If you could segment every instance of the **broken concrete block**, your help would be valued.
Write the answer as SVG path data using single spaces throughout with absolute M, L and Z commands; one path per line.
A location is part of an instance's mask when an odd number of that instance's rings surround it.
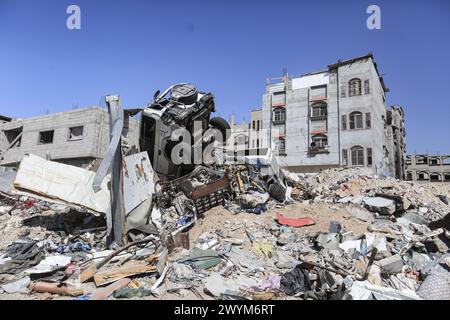
M 9 283 L 3 284 L 0 287 L 7 293 L 28 293 L 28 288 L 27 288 L 30 283 L 30 276 L 29 278 L 28 276 L 23 278 Z
M 365 209 L 361 208 L 353 207 L 351 207 L 348 211 L 352 216 L 360 220 L 365 222 L 369 221 L 373 219 L 373 214 Z
M 377 212 L 384 215 L 390 215 L 396 212 L 396 205 L 394 200 L 381 197 L 366 197 L 363 201 L 366 208 L 371 211 L 373 212 Z
M 280 245 L 285 245 L 289 243 L 292 243 L 296 241 L 296 236 L 294 233 L 290 232 L 284 232 L 286 233 L 281 233 L 277 240 L 277 243 Z
M 403 261 L 400 255 L 396 254 L 378 261 L 376 263 L 381 269 L 382 271 L 390 273 L 398 273 L 402 272 L 402 269 L 404 265 Z

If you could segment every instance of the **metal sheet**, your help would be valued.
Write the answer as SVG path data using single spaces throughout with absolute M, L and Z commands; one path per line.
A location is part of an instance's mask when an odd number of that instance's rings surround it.
M 142 153 L 135 154 L 125 157 L 124 162 L 123 174 L 124 178 L 124 193 L 125 211 L 127 215 L 130 212 L 140 204 L 149 198 L 154 192 L 153 171 L 147 152 L 140 152 Z
M 104 179 L 101 186 L 101 190 L 96 193 L 93 191 L 92 184 L 95 173 L 88 170 L 47 160 L 34 155 L 25 155 L 19 166 L 13 187 L 13 193 L 33 195 L 51 202 L 65 203 L 71 205 L 79 206 L 87 209 L 94 214 L 105 213 L 108 207 L 110 200 L 109 191 L 107 186 L 109 179 Z

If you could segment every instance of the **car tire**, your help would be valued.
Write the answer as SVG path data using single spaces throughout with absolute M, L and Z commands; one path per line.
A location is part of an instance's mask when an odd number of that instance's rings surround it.
M 230 135 L 230 130 L 231 128 L 228 122 L 224 119 L 220 117 L 214 117 L 210 119 L 210 123 L 211 127 L 218 129 L 221 133 L 223 138 L 225 143 L 228 139 Z

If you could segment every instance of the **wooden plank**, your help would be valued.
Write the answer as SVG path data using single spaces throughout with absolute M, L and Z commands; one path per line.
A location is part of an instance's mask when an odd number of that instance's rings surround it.
M 100 286 L 108 284 L 124 278 L 139 274 L 146 273 L 150 273 L 157 272 L 157 267 L 153 265 L 149 265 L 146 263 L 139 263 L 134 262 L 118 267 L 107 270 L 101 272 L 97 272 L 94 276 L 94 281 L 96 286 Z

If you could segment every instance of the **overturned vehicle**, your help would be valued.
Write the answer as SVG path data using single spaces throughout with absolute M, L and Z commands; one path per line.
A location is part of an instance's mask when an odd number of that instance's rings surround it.
M 156 92 L 153 100 L 142 112 L 140 131 L 140 149 L 148 153 L 154 170 L 165 180 L 177 178 L 189 173 L 194 169 L 197 164 L 214 162 L 214 147 L 218 144 L 225 144 L 230 127 L 225 119 L 218 117 L 211 117 L 211 113 L 215 111 L 214 94 L 198 91 L 192 84 L 182 83 L 170 87 L 162 93 Z

